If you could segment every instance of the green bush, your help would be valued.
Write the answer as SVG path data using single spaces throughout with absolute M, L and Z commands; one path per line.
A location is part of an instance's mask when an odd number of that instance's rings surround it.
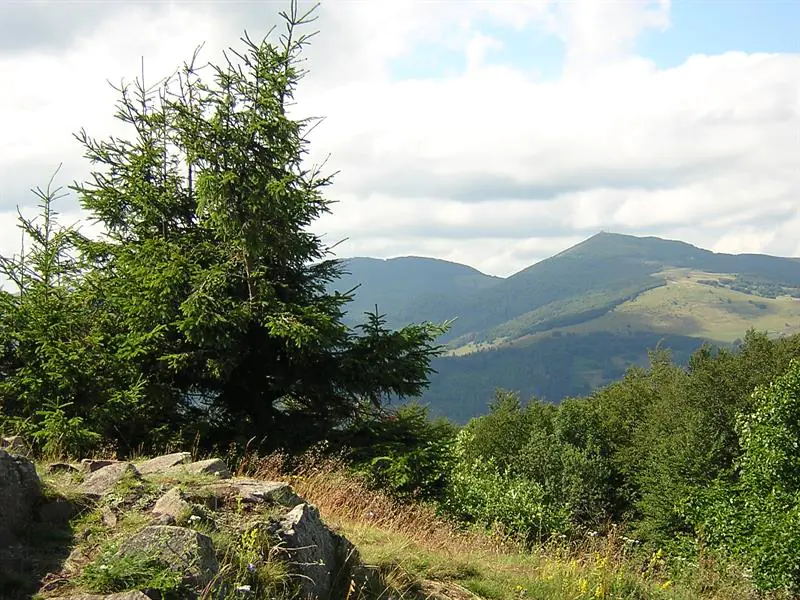
M 541 484 L 546 491 L 549 501 L 566 509 L 569 513 L 572 524 L 579 527 L 597 528 L 610 519 L 613 500 L 612 471 L 607 449 L 601 437 L 597 413 L 594 406 L 586 399 L 568 399 L 563 401 L 552 415 L 552 431 L 548 434 L 546 428 L 534 429 L 522 453 L 520 462 L 523 466 L 526 477 Z
M 553 406 L 548 407 L 534 403 L 527 406 L 522 405 L 519 394 L 498 388 L 493 399 L 489 404 L 489 414 L 472 419 L 465 428 L 471 433 L 463 438 L 461 451 L 464 460 L 470 463 L 474 461 L 491 459 L 499 469 L 519 473 L 520 466 L 519 457 L 534 430 L 548 432 L 552 430 L 552 413 L 556 412 Z
M 357 472 L 365 477 L 374 487 L 387 491 L 396 498 L 407 499 L 434 500 L 440 498 L 447 486 L 453 463 L 453 446 L 457 428 L 445 419 L 430 420 L 427 407 L 415 403 L 399 406 L 395 411 L 363 421 L 347 430 L 338 439 L 338 445 L 349 446 L 349 456 Z
M 793 360 L 786 372 L 767 385 L 760 385 L 751 396 L 753 411 L 741 413 L 737 422 L 738 441 L 742 451 L 735 473 L 718 479 L 709 487 L 696 493 L 686 505 L 703 540 L 712 546 L 723 550 L 751 567 L 753 581 L 758 587 L 768 590 L 781 589 L 796 593 L 800 590 L 800 458 L 797 453 L 800 442 L 800 361 Z
M 567 510 L 548 501 L 543 486 L 531 480 L 512 474 L 508 469 L 502 470 L 490 459 L 467 460 L 463 450 L 468 446 L 474 434 L 466 429 L 459 433 L 456 449 L 457 463 L 452 473 L 447 493 L 439 505 L 444 512 L 464 522 L 480 524 L 490 528 L 500 526 L 505 532 L 523 539 L 529 543 L 547 538 L 554 534 L 566 532 L 569 528 L 569 515 Z
M 800 450 L 800 361 L 794 359 L 785 373 L 777 378 L 768 386 L 760 386 L 753 394 L 754 410 L 751 414 L 742 416 L 737 426 L 743 451 L 740 468 L 744 507 L 741 517 L 752 524 L 752 533 L 741 540 L 754 563 L 754 580 L 764 588 L 784 588 L 800 591 Z
M 468 471 L 476 464 L 487 465 L 482 469 L 493 470 L 494 476 L 514 481 L 509 485 L 528 485 L 542 496 L 537 502 L 545 506 L 548 512 L 561 515 L 568 514 L 570 523 L 576 527 L 586 526 L 594 528 L 609 518 L 612 492 L 610 464 L 598 433 L 597 415 L 592 404 L 585 400 L 575 399 L 566 400 L 558 407 L 534 400 L 523 406 L 517 394 L 499 389 L 487 415 L 471 420 L 460 439 L 459 467 Z
M 554 534 L 566 532 L 569 528 L 569 516 L 564 508 L 554 507 L 546 502 L 544 490 L 535 482 L 506 474 L 499 474 L 495 469 L 478 462 L 471 464 L 463 463 L 459 465 L 452 476 L 449 492 L 441 504 L 443 511 L 467 523 L 476 523 L 491 528 L 499 526 L 507 533 L 531 543 L 548 538 Z
M 61 404 L 57 401 L 48 401 L 42 410 L 37 411 L 36 416 L 42 418 L 32 432 L 32 437 L 40 446 L 46 456 L 79 456 L 84 455 L 101 441 L 102 436 L 85 425 L 84 419 L 78 416 L 68 417 L 64 409 L 69 407 L 73 403 L 65 403 Z

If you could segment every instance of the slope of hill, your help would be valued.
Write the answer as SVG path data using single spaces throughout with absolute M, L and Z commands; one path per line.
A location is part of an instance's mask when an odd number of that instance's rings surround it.
M 455 299 L 490 287 L 503 279 L 484 274 L 473 268 L 460 264 L 432 258 L 410 257 L 383 259 L 357 257 L 344 260 L 347 274 L 330 287 L 344 293 L 358 286 L 353 302 L 348 306 L 347 323 L 352 324 L 363 321 L 363 313 L 374 311 L 376 304 L 381 313 L 386 314 L 388 323 L 394 327 L 422 320 L 441 321 L 453 318 L 455 308 L 453 304 Z
M 351 276 L 337 284 L 338 289 L 361 282 L 353 307 L 361 312 L 377 307 L 395 327 L 415 321 L 457 319 L 445 339 L 449 355 L 434 363 L 438 371 L 425 398 L 435 411 L 461 421 L 484 411 L 495 387 L 503 387 L 554 401 L 570 395 L 583 394 L 620 376 L 629 365 L 646 363 L 647 351 L 657 344 L 672 349 L 678 358 L 685 358 L 702 343 L 730 344 L 751 328 L 779 335 L 800 332 L 800 259 L 755 255 L 717 254 L 682 242 L 607 233 L 600 233 L 571 248 L 506 278 L 489 277 L 466 266 L 429 259 L 411 258 L 386 260 L 354 259 L 349 262 Z
M 666 284 L 665 270 L 678 268 L 732 275 L 733 280 L 725 285 L 738 285 L 743 289 L 751 289 L 757 293 L 767 289 L 786 294 L 796 293 L 800 286 L 800 260 L 759 255 L 733 255 L 717 254 L 680 242 L 607 233 L 600 233 L 561 253 L 528 267 L 475 296 L 462 299 L 454 308 L 459 318 L 452 333 L 451 346 L 458 347 L 471 342 L 488 342 L 511 339 L 565 325 L 589 321 L 646 291 Z

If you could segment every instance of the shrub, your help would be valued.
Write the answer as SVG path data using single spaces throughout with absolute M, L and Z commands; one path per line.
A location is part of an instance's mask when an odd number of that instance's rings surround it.
M 513 474 L 507 469 L 501 470 L 490 460 L 465 460 L 461 454 L 460 459 L 453 471 L 448 491 L 441 504 L 442 510 L 460 520 L 470 523 L 477 523 L 490 528 L 499 527 L 507 533 L 520 538 L 529 543 L 547 538 L 554 534 L 565 532 L 569 529 L 569 514 L 565 507 L 548 502 L 544 488 L 537 482 Z M 464 446 L 472 434 L 464 430 L 459 436 L 459 445 Z
M 800 440 L 800 361 L 793 359 L 788 370 L 769 385 L 757 388 L 753 395 L 755 410 L 751 415 L 742 415 L 737 426 L 743 451 L 740 470 L 745 509 L 740 515 L 754 526 L 750 535 L 741 540 L 753 561 L 755 582 L 768 589 L 781 587 L 795 591 L 800 590 L 800 453 L 798 447 Z
M 737 468 L 738 479 L 720 477 L 707 490 L 697 493 L 688 506 L 702 536 L 708 543 L 744 560 L 752 567 L 753 580 L 758 587 L 769 590 L 782 589 L 794 592 L 800 591 L 800 458 L 797 453 L 800 442 L 800 361 L 793 360 L 786 372 L 768 385 L 759 386 L 752 395 L 753 412 L 740 414 L 737 425 L 742 454 Z
M 365 421 L 345 432 L 339 443 L 350 447 L 349 458 L 353 462 L 356 472 L 363 476 L 374 488 L 385 490 L 398 499 L 411 499 L 432 500 L 440 498 L 447 486 L 453 462 L 453 448 L 456 430 L 455 426 L 445 419 L 430 420 L 427 407 L 412 403 L 400 407 L 392 413 Z

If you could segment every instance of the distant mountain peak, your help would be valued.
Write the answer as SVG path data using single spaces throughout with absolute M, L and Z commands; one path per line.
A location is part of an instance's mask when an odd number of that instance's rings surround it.
M 432 274 L 443 272 L 451 274 L 474 274 L 493 279 L 500 278 L 483 273 L 474 267 L 464 264 L 440 258 L 409 255 L 386 258 L 362 257 L 349 257 L 340 259 L 346 265 L 372 265 L 381 266 L 391 269 L 405 270 L 410 269 L 425 269 Z

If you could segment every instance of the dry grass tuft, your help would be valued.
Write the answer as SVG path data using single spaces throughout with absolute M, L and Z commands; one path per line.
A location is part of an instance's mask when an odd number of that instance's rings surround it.
M 441 552 L 450 549 L 459 553 L 468 548 L 496 554 L 519 551 L 519 546 L 499 532 L 490 536 L 484 531 L 469 531 L 439 516 L 433 506 L 419 503 L 400 503 L 384 493 L 370 488 L 365 481 L 351 473 L 343 459 L 324 455 L 318 452 L 311 451 L 298 458 L 278 453 L 259 458 L 254 456 L 245 457 L 238 466 L 237 474 L 260 479 L 288 481 L 299 495 L 316 505 L 325 519 L 332 522 L 365 525 L 400 534 L 428 550 Z
M 277 453 L 265 457 L 245 456 L 235 470 L 241 476 L 289 482 L 300 495 L 317 506 L 325 520 L 341 529 L 356 545 L 364 558 L 383 573 L 391 597 L 403 599 L 432 598 L 526 598 L 586 600 L 598 598 L 636 600 L 686 600 L 698 598 L 720 600 L 753 598 L 755 593 L 748 581 L 730 571 L 721 577 L 723 564 L 698 564 L 696 572 L 673 582 L 661 553 L 646 553 L 618 527 L 610 526 L 606 535 L 589 532 L 581 540 L 556 538 L 526 550 L 515 540 L 499 531 L 489 532 L 483 529 L 467 529 L 439 516 L 433 506 L 416 503 L 401 503 L 370 487 L 364 480 L 354 475 L 344 460 L 327 456 L 320 452 L 309 452 L 299 458 Z

